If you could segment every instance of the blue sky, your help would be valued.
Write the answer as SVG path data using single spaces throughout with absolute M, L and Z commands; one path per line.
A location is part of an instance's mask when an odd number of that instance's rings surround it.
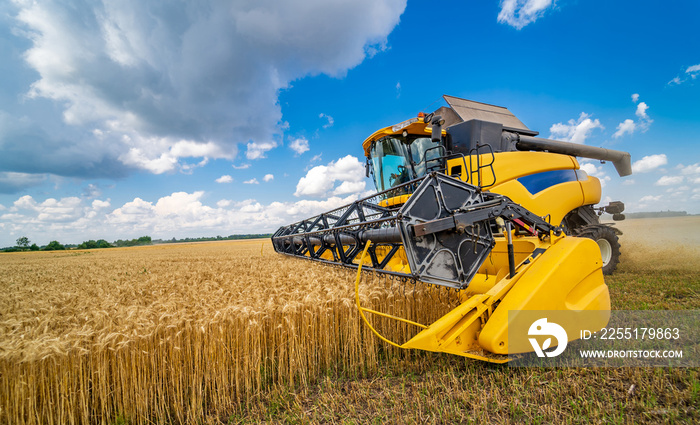
M 505 106 L 541 136 L 631 152 L 635 173 L 620 179 L 611 164 L 584 162 L 583 168 L 603 181 L 603 198 L 624 201 L 628 211 L 682 210 L 700 214 L 700 2 L 507 0 L 499 2 L 449 1 L 431 3 L 396 0 L 291 0 L 167 2 L 131 0 L 73 1 L 65 2 L 16 0 L 0 6 L 0 246 L 12 246 L 21 235 L 41 245 L 53 240 L 71 244 L 98 238 L 113 240 L 147 235 L 160 238 L 270 232 L 280 226 L 347 203 L 373 190 L 372 182 L 364 178 L 362 142 L 373 131 L 443 105 L 442 94 Z

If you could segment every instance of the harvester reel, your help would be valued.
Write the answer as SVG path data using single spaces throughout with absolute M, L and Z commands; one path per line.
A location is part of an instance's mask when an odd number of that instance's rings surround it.
M 279 229 L 271 238 L 277 252 L 308 259 L 354 267 L 358 267 L 357 256 L 368 240 L 384 247 L 384 256 L 379 256 L 375 248 L 370 249 L 371 265 L 366 265 L 367 269 L 459 289 L 466 288 L 489 255 L 495 244 L 492 227 L 496 227 L 496 219 L 500 217 L 507 224 L 514 221 L 527 226 L 535 234 L 561 231 L 504 196 L 482 191 L 477 187 L 434 171 L 424 178 L 406 183 L 343 207 Z M 408 201 L 398 210 L 382 206 L 382 201 L 402 192 L 409 185 L 416 187 Z M 389 269 L 389 263 L 402 247 L 411 273 Z

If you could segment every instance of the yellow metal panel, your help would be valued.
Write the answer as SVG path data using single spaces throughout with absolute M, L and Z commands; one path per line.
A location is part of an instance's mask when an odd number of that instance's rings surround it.
M 557 184 L 536 194 L 532 194 L 515 179 L 537 173 L 559 170 L 573 170 L 578 169 L 579 165 L 575 158 L 571 156 L 544 152 L 505 152 L 494 154 L 493 168 L 497 183 L 484 189 L 504 195 L 541 217 L 549 215 L 551 224 L 559 225 L 566 214 L 578 207 L 599 202 L 601 194 L 600 183 L 597 178 L 589 176 L 587 180 L 582 182 L 574 181 Z M 470 182 L 469 157 L 450 160 L 447 164 L 447 172 L 451 173 L 457 167 L 461 166 L 463 171 L 460 177 L 463 181 Z M 482 171 L 482 182 L 490 183 L 492 179 L 490 172 L 486 169 Z M 482 155 L 481 163 L 490 162 L 488 155 Z M 471 160 L 474 165 L 477 161 Z M 479 183 L 473 180 L 472 184 Z
M 580 181 L 581 189 L 584 196 L 583 205 L 593 205 L 599 203 L 601 199 L 602 195 L 602 191 L 601 184 L 599 179 L 594 177 L 588 176 L 588 179 L 584 181 Z
M 403 195 L 396 196 L 380 201 L 378 204 L 383 207 L 388 207 L 402 205 L 407 201 L 410 196 L 411 195 L 405 194 Z
M 540 217 L 550 215 L 549 221 L 555 225 L 559 225 L 566 214 L 576 208 L 585 205 L 584 200 L 585 198 L 580 183 L 576 181 L 561 183 L 546 189 L 534 195 L 530 194 L 523 185 L 516 180 L 512 180 L 494 187 L 489 191 L 507 196 L 512 200 L 526 208 Z
M 508 344 L 509 310 L 538 310 L 602 311 L 594 323 L 580 323 L 581 329 L 598 330 L 605 326 L 609 317 L 610 301 L 608 289 L 603 279 L 600 251 L 596 243 L 588 238 L 567 237 L 560 240 L 538 257 L 503 299 L 493 313 L 479 335 L 479 343 L 484 349 L 497 354 L 532 351 L 526 347 L 518 347 L 515 351 Z M 570 341 L 579 335 L 569 334 Z

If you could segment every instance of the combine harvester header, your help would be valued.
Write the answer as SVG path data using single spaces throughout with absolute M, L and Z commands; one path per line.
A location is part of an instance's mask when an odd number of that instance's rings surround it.
M 402 344 L 384 340 L 400 347 L 446 352 L 493 362 L 508 362 L 508 355 L 530 350 L 508 345 L 509 311 L 548 310 L 587 312 L 580 329 L 599 330 L 609 322 L 610 298 L 602 275 L 612 273 L 619 261 L 618 229 L 599 222 L 599 215 L 607 211 L 617 220 L 624 219 L 622 202 L 596 207 L 601 198 L 601 182 L 580 169 L 576 156 L 612 162 L 621 177 L 631 174 L 630 153 L 540 138 L 505 108 L 445 95 L 448 106 L 377 131 L 363 142 L 368 178 L 371 174 L 379 193 L 340 208 L 278 229 L 271 238 L 276 252 L 322 262 L 360 268 L 459 290 L 460 305 L 432 324 L 424 325 L 378 313 L 423 328 L 410 340 Z M 379 313 L 359 306 L 361 312 Z M 579 333 L 568 333 L 573 340 Z

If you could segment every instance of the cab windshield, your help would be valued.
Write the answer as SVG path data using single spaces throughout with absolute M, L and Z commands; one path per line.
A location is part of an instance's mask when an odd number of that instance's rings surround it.
M 434 165 L 441 164 L 437 161 L 443 154 L 442 149 L 438 148 L 439 144 L 432 141 L 430 137 L 418 137 L 409 135 L 405 137 L 395 136 L 388 136 L 374 142 L 370 150 L 370 156 L 374 181 L 378 191 L 383 191 L 425 175 L 427 169 Z

